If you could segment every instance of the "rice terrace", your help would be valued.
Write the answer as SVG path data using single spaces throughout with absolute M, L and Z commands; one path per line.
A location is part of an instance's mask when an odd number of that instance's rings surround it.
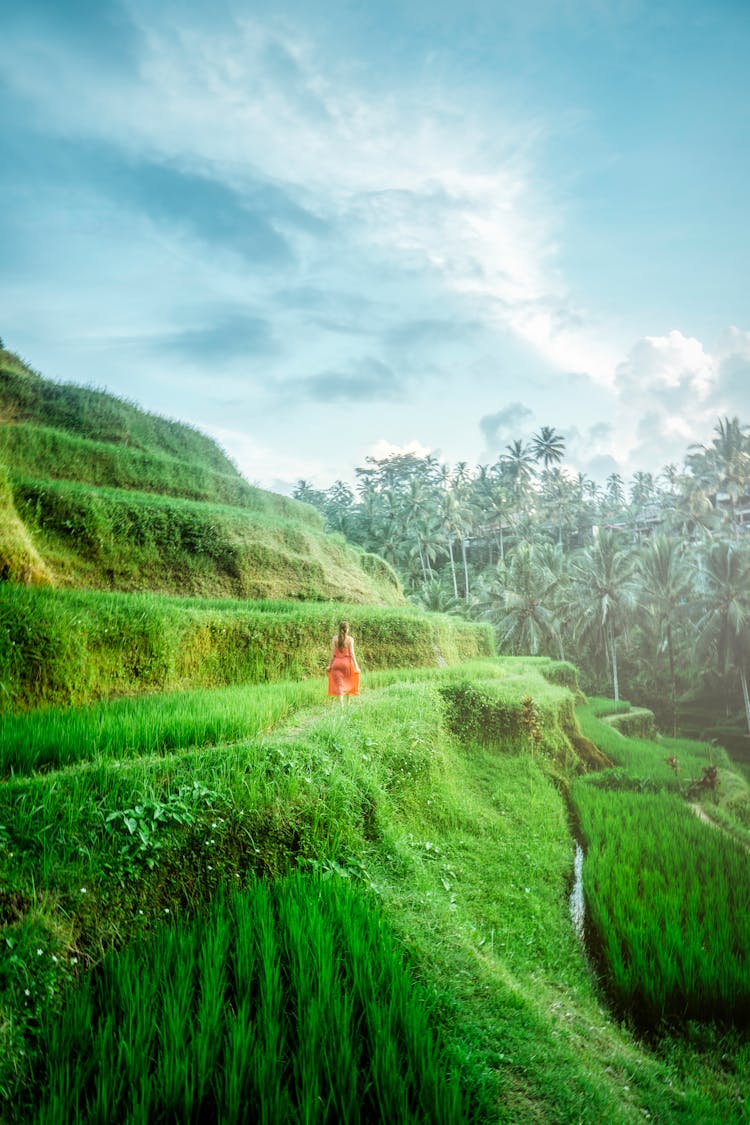
M 414 535 L 385 559 L 399 523 L 383 519 L 381 550 L 358 544 L 355 520 L 331 531 L 333 495 L 294 499 L 252 487 L 208 436 L 102 392 L 47 380 L 5 349 L 0 363 L 0 1120 L 14 1123 L 361 1122 L 740 1123 L 750 1118 L 750 776 L 741 721 L 710 713 L 711 694 L 736 693 L 746 631 L 720 657 L 707 691 L 685 692 L 666 642 L 659 649 L 659 681 L 622 641 L 618 665 L 611 618 L 600 635 L 553 629 L 542 615 L 511 618 L 541 573 L 540 551 L 513 526 L 505 543 L 476 535 L 471 557 L 458 530 L 430 554 Z M 361 696 L 342 705 L 326 696 L 326 664 L 339 620 L 348 620 L 362 669 Z M 716 536 L 700 566 L 741 565 L 744 541 Z M 391 499 L 409 495 L 415 464 L 370 465 L 371 478 L 390 472 Z M 501 612 L 482 611 L 492 600 L 481 566 L 505 581 Z M 584 907 L 579 934 L 569 911 L 574 889 Z M 618 697 L 630 683 L 645 685 L 632 704 Z M 545 564 L 569 533 L 561 527 Z

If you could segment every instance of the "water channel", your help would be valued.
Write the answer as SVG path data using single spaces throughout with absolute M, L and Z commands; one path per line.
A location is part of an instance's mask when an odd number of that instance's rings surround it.
M 574 884 L 569 899 L 569 907 L 571 919 L 578 938 L 585 950 L 585 906 L 583 888 L 583 866 L 584 854 L 581 846 L 576 840 L 576 846 L 574 862 Z

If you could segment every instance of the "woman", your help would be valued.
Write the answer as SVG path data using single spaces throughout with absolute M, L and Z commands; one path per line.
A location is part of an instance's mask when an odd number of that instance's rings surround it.
M 330 661 L 328 667 L 328 696 L 338 696 L 340 704 L 343 704 L 345 695 L 359 695 L 359 680 L 360 670 L 354 651 L 354 643 L 349 631 L 349 624 L 346 620 L 339 623 L 338 634 L 332 638 L 332 649 Z

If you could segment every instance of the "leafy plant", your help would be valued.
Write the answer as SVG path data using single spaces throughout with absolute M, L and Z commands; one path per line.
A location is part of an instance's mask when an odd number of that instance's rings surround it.
M 105 815 L 104 821 L 107 832 L 120 843 L 119 851 L 120 875 L 121 879 L 131 872 L 135 864 L 142 861 L 150 870 L 156 866 L 159 851 L 164 847 L 165 828 L 176 825 L 194 825 L 196 817 L 196 809 L 200 806 L 210 807 L 218 800 L 218 796 L 196 779 L 191 786 L 182 786 L 162 799 L 154 797 L 142 799 L 131 808 L 111 811 Z

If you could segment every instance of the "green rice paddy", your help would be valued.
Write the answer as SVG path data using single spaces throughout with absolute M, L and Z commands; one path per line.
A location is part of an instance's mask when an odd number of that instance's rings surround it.
M 34 1120 L 51 1125 L 78 1122 L 126 1121 L 146 1125 L 161 1120 L 247 1122 L 249 1113 L 257 1122 L 421 1122 L 453 1124 L 473 1116 L 448 1052 L 437 1045 L 428 1018 L 436 998 L 412 982 L 399 949 L 374 908 L 346 881 L 296 875 L 274 883 L 252 882 L 247 890 L 219 894 L 206 914 L 162 928 L 152 940 L 139 940 L 118 955 L 111 955 L 81 983 L 58 1018 L 46 1021 L 39 1039 L 45 1074 L 38 1083 L 44 1097 Z
M 0 1096 L 7 1121 L 240 1119 L 238 1105 L 252 1105 L 256 1120 L 362 1121 L 739 1122 L 747 1118 L 750 1053 L 741 1018 L 748 857 L 728 836 L 697 821 L 676 791 L 658 792 L 659 745 L 626 747 L 635 764 L 615 759 L 616 731 L 604 748 L 617 767 L 583 776 L 574 740 L 560 753 L 571 722 L 553 663 L 518 659 L 368 673 L 362 698 L 346 708 L 326 704 L 320 679 L 167 694 L 73 708 L 47 709 L 6 718 L 5 780 L 0 785 Z M 668 886 L 683 913 L 671 928 L 694 928 L 706 963 L 687 962 L 662 995 L 663 974 L 646 941 L 637 961 L 627 961 L 648 901 L 655 935 L 662 923 L 650 897 L 627 914 L 632 870 L 649 871 L 654 899 Z M 610 934 L 637 991 L 614 996 L 609 958 L 594 976 L 567 916 L 574 853 L 564 794 L 569 782 L 589 848 L 583 875 L 593 925 Z M 532 712 L 539 730 L 477 741 L 450 718 L 444 690 L 469 681 L 486 704 L 519 721 Z M 699 1011 L 683 999 L 710 995 L 713 1008 Z M 596 718 L 583 717 L 588 738 L 597 737 Z M 667 967 L 683 955 L 673 946 Z

